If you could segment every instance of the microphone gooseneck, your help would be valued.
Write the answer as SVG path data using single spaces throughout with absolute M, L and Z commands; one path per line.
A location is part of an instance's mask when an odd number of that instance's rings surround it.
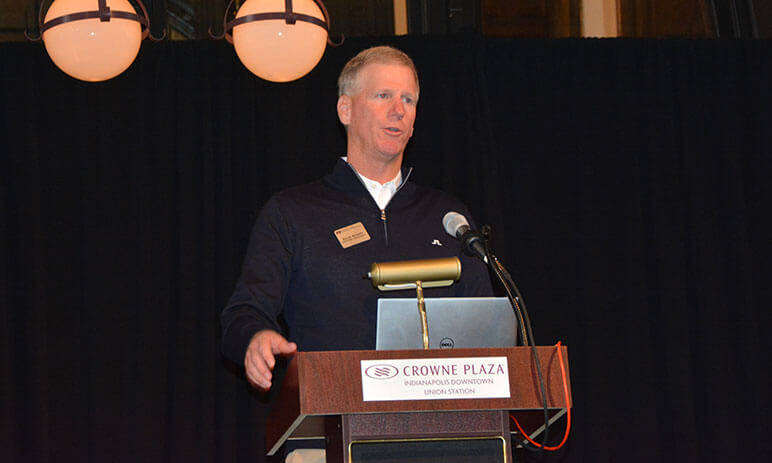
M 466 254 L 477 256 L 490 266 L 502 284 L 519 321 L 523 345 L 531 347 L 531 352 L 536 369 L 543 407 L 544 417 L 544 431 L 542 435 L 542 446 L 536 451 L 543 451 L 549 437 L 549 418 L 544 380 L 529 317 L 525 303 L 516 285 L 507 271 L 491 250 L 487 239 L 490 231 L 489 227 L 483 226 L 483 233 L 472 230 L 467 219 L 462 214 L 450 210 L 442 219 L 443 227 L 447 233 L 459 239 L 462 243 L 463 250 Z M 531 449 L 526 442 L 522 442 L 524 447 Z

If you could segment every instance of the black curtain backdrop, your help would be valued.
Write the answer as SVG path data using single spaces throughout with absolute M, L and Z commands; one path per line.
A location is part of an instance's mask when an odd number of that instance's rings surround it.
M 219 313 L 235 284 L 252 221 L 271 192 L 323 176 L 346 147 L 335 112 L 337 74 L 347 59 L 366 46 L 390 42 L 414 56 L 422 79 L 419 114 L 405 163 L 415 166 L 414 181 L 442 188 L 466 200 L 480 222 L 493 226 L 493 248 L 514 276 L 527 300 L 539 345 L 562 341 L 569 346 L 574 405 L 570 443 L 550 460 L 566 462 L 770 461 L 770 298 L 771 229 L 764 217 L 771 210 L 772 94 L 772 42 L 695 40 L 512 40 L 465 37 L 356 38 L 328 51 L 316 69 L 298 82 L 272 85 L 249 74 L 226 42 L 146 42 L 131 69 L 107 83 L 81 83 L 58 71 L 39 44 L 0 43 L 0 461 L 211 461 L 264 462 L 262 422 L 269 400 L 250 390 L 238 367 L 224 362 L 219 351 Z M 551 433 L 559 441 L 563 423 Z

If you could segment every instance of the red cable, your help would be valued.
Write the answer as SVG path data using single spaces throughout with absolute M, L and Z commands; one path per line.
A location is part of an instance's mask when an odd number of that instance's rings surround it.
M 560 449 L 566 442 L 570 433 L 571 421 L 571 408 L 569 405 L 569 401 L 568 384 L 561 349 L 562 344 L 559 340 L 556 345 L 558 356 L 559 358 L 564 390 L 567 415 L 567 423 L 564 436 L 561 442 L 556 446 L 543 446 L 544 450 L 553 451 Z M 520 433 L 533 445 L 539 448 L 542 448 L 542 444 L 536 442 L 527 435 L 515 417 L 510 413 L 510 417 L 514 422 Z

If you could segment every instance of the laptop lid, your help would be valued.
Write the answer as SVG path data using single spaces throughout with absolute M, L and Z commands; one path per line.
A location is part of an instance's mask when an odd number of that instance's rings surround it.
M 515 346 L 517 338 L 517 321 L 512 308 L 507 298 L 477 297 L 473 298 L 425 298 L 430 348 L 454 348 L 499 347 Z M 420 317 L 416 298 L 382 298 L 378 300 L 376 332 L 376 350 L 423 349 Z

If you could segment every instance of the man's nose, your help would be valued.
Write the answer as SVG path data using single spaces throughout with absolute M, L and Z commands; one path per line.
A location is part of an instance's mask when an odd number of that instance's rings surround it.
M 405 107 L 404 103 L 400 97 L 394 103 L 391 108 L 390 115 L 395 118 L 400 119 L 405 115 Z

